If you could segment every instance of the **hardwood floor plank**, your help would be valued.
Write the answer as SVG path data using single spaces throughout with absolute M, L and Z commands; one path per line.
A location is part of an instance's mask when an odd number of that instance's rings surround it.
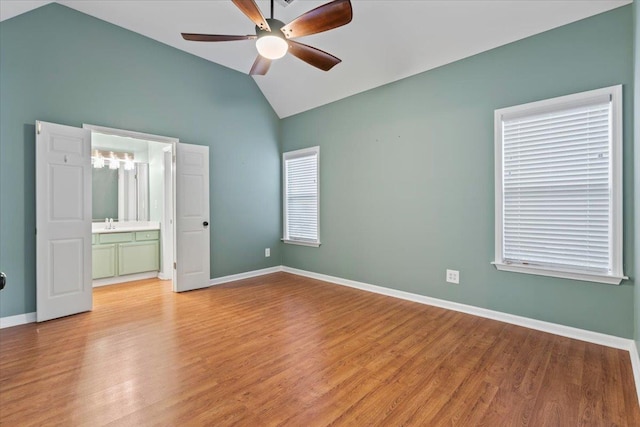
M 165 426 L 169 425 L 312 426 L 346 425 L 369 426 L 497 426 L 640 425 L 640 416 L 629 356 L 626 352 L 451 311 L 347 288 L 285 273 L 278 273 L 176 295 L 167 281 L 147 280 L 95 289 L 94 311 L 38 324 L 30 324 L 0 330 L 0 426 Z

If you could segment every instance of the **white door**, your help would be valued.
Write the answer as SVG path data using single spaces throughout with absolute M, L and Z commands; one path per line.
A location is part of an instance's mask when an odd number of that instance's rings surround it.
M 92 186 L 91 173 L 91 134 L 88 130 L 37 121 L 36 126 L 36 258 L 37 318 L 38 322 L 86 311 L 92 310 L 91 235 L 92 208 L 91 199 Z
M 201 146 L 178 143 L 176 153 L 176 253 L 176 274 L 174 280 L 174 290 L 179 292 L 202 288 L 209 286 L 210 276 L 210 238 L 209 215 L 209 151 L 207 146 Z

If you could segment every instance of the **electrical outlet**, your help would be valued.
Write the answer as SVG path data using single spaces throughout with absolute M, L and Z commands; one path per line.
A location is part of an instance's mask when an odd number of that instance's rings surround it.
M 446 281 L 450 283 L 459 284 L 459 272 L 460 271 L 447 269 L 446 272 Z
M 265 257 L 270 257 L 270 248 L 266 248 L 265 251 Z

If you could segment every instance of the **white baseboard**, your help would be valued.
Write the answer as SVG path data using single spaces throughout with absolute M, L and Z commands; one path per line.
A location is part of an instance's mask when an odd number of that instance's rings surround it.
M 210 286 L 218 285 L 239 280 L 256 277 L 283 271 L 283 266 L 275 266 L 272 267 L 241 273 L 230 275 L 212 279 L 209 281 Z
M 638 400 L 640 403 L 640 356 L 637 347 L 633 342 L 629 350 L 634 379 Z
M 92 281 L 92 286 L 93 288 L 111 285 L 146 279 L 158 278 L 158 271 L 151 272 L 132 274 L 101 279 L 97 279 Z
M 36 321 L 36 315 L 35 311 L 30 313 L 27 313 L 11 316 L 4 317 L 0 318 L 0 329 L 5 328 L 16 326 L 29 323 L 32 323 Z
M 558 335 L 606 346 L 629 351 L 635 344 L 633 340 L 586 330 L 533 319 L 483 308 L 439 299 L 355 281 L 283 266 L 282 271 L 371 292 L 433 306 L 483 317 Z

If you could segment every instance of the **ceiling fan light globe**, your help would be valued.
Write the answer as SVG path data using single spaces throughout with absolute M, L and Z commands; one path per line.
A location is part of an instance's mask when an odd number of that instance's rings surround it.
M 265 58 L 272 60 L 281 58 L 287 53 L 288 49 L 288 43 L 282 38 L 277 36 L 271 35 L 267 35 L 259 38 L 256 43 L 256 47 L 259 54 Z

